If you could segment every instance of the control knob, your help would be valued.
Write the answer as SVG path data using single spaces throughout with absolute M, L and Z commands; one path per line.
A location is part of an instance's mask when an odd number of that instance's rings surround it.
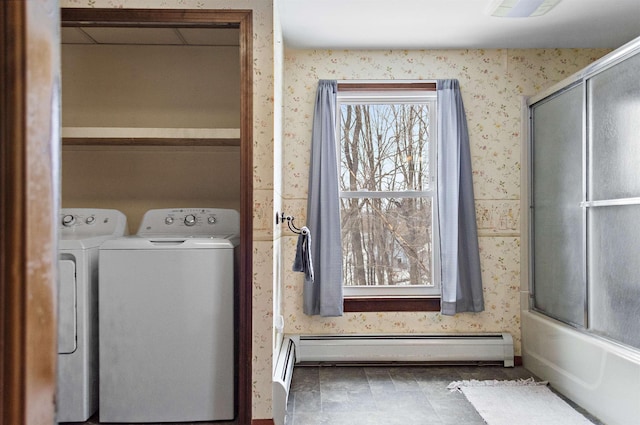
M 85 223 L 89 225 L 94 224 L 95 222 L 95 216 L 90 216 L 86 218 Z
M 66 215 L 62 218 L 62 222 L 63 226 L 68 227 L 69 227 L 75 224 L 76 219 L 75 218 L 73 215 Z
M 188 215 L 184 217 L 184 224 L 187 226 L 194 226 L 196 223 L 196 219 L 195 215 L 191 214 Z
M 170 216 L 166 217 L 164 221 L 166 225 L 171 225 L 174 221 L 175 220 L 171 217 Z
M 217 220 L 216 219 L 215 217 L 211 216 L 207 218 L 209 219 L 207 220 L 209 224 L 215 224 Z

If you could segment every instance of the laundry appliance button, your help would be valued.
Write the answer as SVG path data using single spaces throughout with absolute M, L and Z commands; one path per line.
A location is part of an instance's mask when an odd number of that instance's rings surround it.
M 69 227 L 75 224 L 76 219 L 75 218 L 73 215 L 65 215 L 62 220 L 62 224 L 66 227 Z
M 190 214 L 186 216 L 185 215 L 184 222 L 186 226 L 194 226 L 196 223 L 196 219 L 195 215 L 191 214 Z

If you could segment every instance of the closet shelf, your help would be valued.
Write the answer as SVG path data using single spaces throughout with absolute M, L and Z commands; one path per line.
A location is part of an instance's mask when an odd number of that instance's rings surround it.
M 64 145 L 138 145 L 161 146 L 240 146 L 240 130 L 235 128 L 143 128 L 133 127 L 129 128 L 119 127 L 62 127 L 62 141 Z

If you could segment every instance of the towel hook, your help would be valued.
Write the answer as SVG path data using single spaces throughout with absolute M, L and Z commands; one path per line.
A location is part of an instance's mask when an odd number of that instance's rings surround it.
M 291 232 L 292 232 L 299 235 L 305 233 L 304 231 L 293 224 L 293 222 L 295 218 L 291 216 L 286 216 L 284 212 L 280 213 L 276 213 L 276 225 L 283 223 L 286 221 L 289 228 Z

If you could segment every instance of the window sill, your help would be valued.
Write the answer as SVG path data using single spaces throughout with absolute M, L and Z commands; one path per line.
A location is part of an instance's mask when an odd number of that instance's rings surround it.
M 353 297 L 351 298 L 344 298 L 343 303 L 344 312 L 410 312 L 421 311 L 440 312 L 440 297 L 416 297 L 406 298 L 392 297 L 388 298 L 382 297 Z

